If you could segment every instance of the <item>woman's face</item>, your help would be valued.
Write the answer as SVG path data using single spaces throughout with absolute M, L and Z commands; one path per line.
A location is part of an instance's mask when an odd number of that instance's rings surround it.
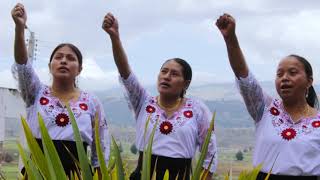
M 190 81 L 186 81 L 184 78 L 183 71 L 183 67 L 179 64 L 173 60 L 168 60 L 162 67 L 158 76 L 157 88 L 158 88 L 159 93 L 168 96 L 180 96 L 184 89 L 187 89 L 188 86 Z
M 306 74 L 304 65 L 298 60 L 294 57 L 289 56 L 281 60 L 281 61 L 278 66 L 275 83 L 276 84 L 276 88 L 279 95 L 283 100 L 291 100 L 296 99 L 301 97 L 305 97 L 307 90 L 312 84 L 312 78 L 308 78 Z
M 63 46 L 57 50 L 53 56 L 51 63 L 49 65 L 50 71 L 52 74 L 54 78 L 74 80 L 77 75 L 79 75 L 82 69 L 79 64 L 79 61 L 75 53 L 71 48 L 67 46 Z

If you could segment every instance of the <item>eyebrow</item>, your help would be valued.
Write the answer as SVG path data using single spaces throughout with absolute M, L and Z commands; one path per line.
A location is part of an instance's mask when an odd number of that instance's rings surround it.
M 67 53 L 57 52 L 56 55 L 62 55 L 69 56 L 76 57 L 76 56 L 70 53 Z

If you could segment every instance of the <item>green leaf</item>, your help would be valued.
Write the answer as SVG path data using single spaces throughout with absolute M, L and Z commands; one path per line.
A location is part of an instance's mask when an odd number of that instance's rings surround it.
M 197 163 L 196 167 L 192 176 L 192 180 L 196 180 L 200 179 L 201 172 L 203 163 L 208 150 L 208 147 L 210 140 L 213 128 L 214 128 L 214 123 L 216 112 L 214 112 L 210 125 L 209 129 L 208 129 L 206 137 L 204 143 L 203 142 L 201 153 Z
M 103 180 L 107 180 L 108 171 L 106 165 L 104 155 L 102 151 L 100 139 L 99 130 L 99 122 L 98 115 L 96 112 L 95 119 L 95 142 L 97 154 L 98 155 L 98 159 L 100 164 L 100 168 L 102 176 L 102 178 Z
M 124 171 L 121 158 L 119 148 L 113 136 L 110 137 L 112 137 L 112 141 L 114 150 L 113 151 L 115 159 L 115 164 L 116 168 L 115 169 L 117 173 L 115 174 L 117 175 L 116 179 L 119 180 L 124 180 Z
M 151 160 L 152 148 L 153 140 L 155 132 L 158 122 L 159 117 L 158 119 L 157 119 L 152 131 L 148 142 L 147 149 L 144 149 L 143 156 L 142 173 L 142 179 L 150 179 L 151 175 L 150 176 L 151 166 Z
M 24 132 L 28 146 L 34 160 L 35 164 L 39 169 L 43 177 L 48 178 L 50 177 L 49 168 L 48 170 L 48 165 L 46 162 L 46 160 L 44 154 L 35 138 L 34 137 L 31 130 L 26 121 L 25 118 L 21 117 L 21 121 Z
M 78 127 L 73 113 L 69 105 L 70 104 L 67 104 L 67 108 L 69 116 L 70 117 L 73 130 L 74 138 L 76 143 L 77 151 L 79 159 L 81 169 L 82 173 L 82 178 L 88 180 L 92 180 L 92 171 L 90 167 L 90 163 L 89 163 L 87 155 L 84 148 L 83 143 Z
M 51 139 L 49 134 L 44 123 L 43 119 L 40 114 L 41 113 L 38 113 L 38 117 L 39 125 L 41 133 L 43 147 L 45 155 L 49 168 L 50 175 L 50 179 L 58 179 L 67 180 L 67 177 L 64 170 L 63 166 L 61 162 L 57 151 L 52 140 Z
M 25 169 L 29 179 L 34 180 L 38 179 L 42 179 L 42 177 L 40 173 L 36 167 L 34 163 L 25 152 L 22 147 L 20 143 L 17 143 L 19 152 L 21 156 L 21 158 L 24 164 Z
M 169 172 L 168 168 L 165 172 L 163 179 L 164 180 L 169 180 Z
M 203 174 L 202 172 L 201 179 L 206 179 L 210 171 L 209 171 L 212 165 L 215 155 L 215 153 L 211 158 L 208 168 L 208 169 L 206 172 L 205 170 Z

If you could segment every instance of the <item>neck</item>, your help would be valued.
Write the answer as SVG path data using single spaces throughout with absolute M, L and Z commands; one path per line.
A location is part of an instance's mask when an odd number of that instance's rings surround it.
M 294 122 L 296 122 L 302 119 L 310 116 L 314 114 L 312 107 L 310 107 L 306 100 L 307 99 L 299 99 L 301 100 L 287 101 L 283 100 L 283 104 L 285 111 L 287 111 L 288 114 L 290 114 L 291 118 Z
M 73 80 L 72 82 L 68 82 L 56 80 L 54 80 L 52 84 L 52 90 L 56 93 L 66 93 L 73 92 L 77 89 L 74 85 L 74 84 Z
M 302 99 L 285 100 L 283 100 L 283 104 L 286 110 L 289 111 L 291 110 L 292 111 L 300 110 L 308 106 L 309 106 L 305 98 L 300 98 Z
M 182 98 L 178 96 L 173 97 L 171 96 L 167 96 L 159 95 L 158 98 L 158 102 L 159 100 L 158 104 L 162 107 L 170 109 L 172 108 L 174 109 L 178 107 L 180 105 Z

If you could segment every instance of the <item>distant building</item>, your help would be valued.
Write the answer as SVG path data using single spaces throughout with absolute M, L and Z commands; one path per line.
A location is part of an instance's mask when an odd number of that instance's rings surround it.
M 19 94 L 18 90 L 16 89 L 0 87 L 0 149 L 1 147 L 0 152 L 2 149 L 2 145 L 4 141 L 8 138 L 13 136 L 17 136 L 21 133 L 19 131 L 20 129 L 20 117 L 26 115 L 24 102 L 23 101 Z

